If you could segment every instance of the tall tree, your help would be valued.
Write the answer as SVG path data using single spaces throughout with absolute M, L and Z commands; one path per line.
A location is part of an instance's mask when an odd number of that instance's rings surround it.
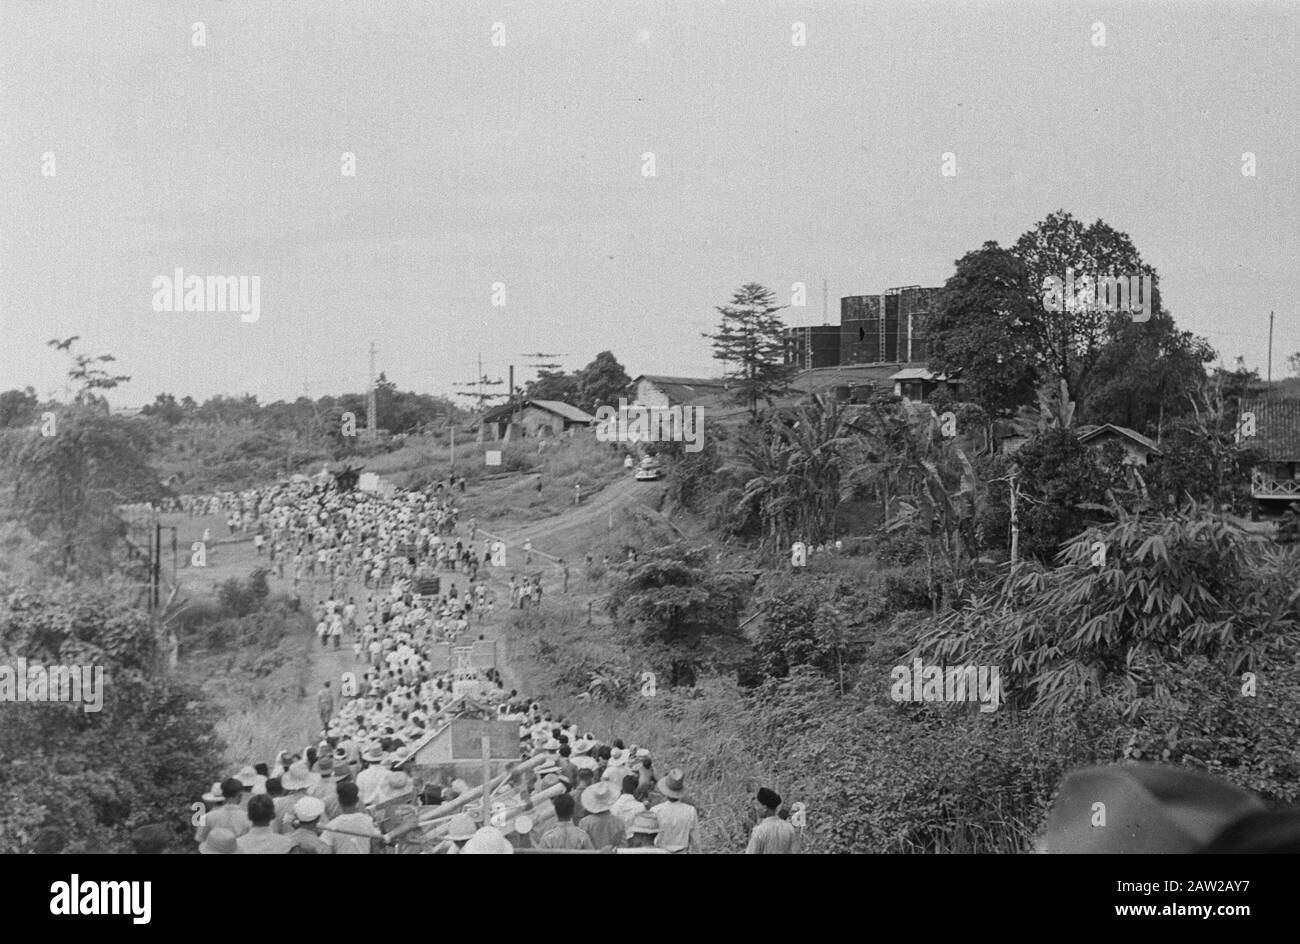
M 185 418 L 185 411 L 171 393 L 158 393 L 156 397 L 154 403 L 146 405 L 140 410 L 143 415 L 155 415 L 164 422 L 170 425 L 175 425 Z
M 1158 438 L 1169 422 L 1192 413 L 1190 395 L 1201 389 L 1206 380 L 1206 366 L 1217 356 L 1208 341 L 1189 332 L 1176 330 L 1173 318 L 1162 312 L 1146 322 L 1120 325 L 1117 338 L 1104 347 L 1094 369 L 1091 392 L 1081 413 L 1081 421 L 1091 423 L 1113 422 Z
M 113 361 L 112 355 L 76 355 L 67 375 L 75 388 L 74 402 L 57 414 L 51 434 L 34 435 L 19 452 L 14 497 L 19 518 L 35 536 L 53 538 L 56 564 L 62 569 L 104 569 L 123 528 L 115 507 L 120 503 L 159 498 L 163 492 L 155 472 L 148 466 L 149 438 L 142 426 L 110 414 L 103 392 L 130 378 L 111 375 L 98 365 Z
M 1034 337 L 1035 350 L 1046 372 L 1067 382 L 1071 396 L 1083 409 L 1091 390 L 1094 371 L 1107 345 L 1118 338 L 1124 326 L 1131 322 L 1130 313 L 1104 310 L 1102 306 L 1079 306 L 1075 299 L 1065 298 L 1060 311 L 1050 310 L 1044 303 L 1044 288 L 1048 278 L 1066 282 L 1072 272 L 1075 279 L 1115 276 L 1150 276 L 1153 294 L 1150 303 L 1150 316 L 1155 317 L 1160 311 L 1157 273 L 1144 262 L 1129 236 L 1098 220 L 1087 226 L 1062 209 L 1046 217 L 1018 239 L 1011 251 L 1025 264 L 1032 293 L 1030 300 L 1041 314 Z
M 740 517 L 752 511 L 763 524 L 763 541 L 780 554 L 794 539 L 819 544 L 835 537 L 835 516 L 842 503 L 856 495 L 867 467 L 866 441 L 853 426 L 853 418 L 837 401 L 814 395 L 795 407 L 771 412 L 760 425 L 747 429 L 741 443 L 739 471 L 745 476 L 745 486 L 738 498 Z
M 949 278 L 940 297 L 936 314 L 927 325 L 930 355 L 929 368 L 936 373 L 961 375 L 964 399 L 980 404 L 990 416 L 1009 415 L 1020 405 L 1032 402 L 1040 371 L 1040 360 L 1035 351 L 1035 336 L 1041 320 L 1041 306 L 1034 307 L 1028 269 L 1018 257 L 990 241 L 956 261 L 956 272 Z
M 525 396 L 531 399 L 557 400 L 569 403 L 576 403 L 579 398 L 580 381 L 577 375 L 566 372 L 542 369 L 538 371 L 537 377 L 525 386 Z
M 602 404 L 616 405 L 618 398 L 625 395 L 631 379 L 611 351 L 602 351 L 588 364 L 577 372 L 579 395 L 577 406 L 592 414 Z
M 107 566 L 115 542 L 122 533 L 117 504 L 158 499 L 164 491 L 147 461 L 149 446 L 146 428 L 125 418 L 110 416 L 86 406 L 70 407 L 59 414 L 54 436 L 32 435 L 18 455 L 15 503 L 20 519 L 36 537 L 52 539 L 59 567 L 98 570 Z
M 776 313 L 786 307 L 775 305 L 775 294 L 758 283 L 746 283 L 734 294 L 730 304 L 716 307 L 722 318 L 717 332 L 703 335 L 712 341 L 714 358 L 729 366 L 725 374 L 736 401 L 747 405 L 753 418 L 757 421 L 759 401 L 765 402 L 770 406 L 774 397 L 789 389 L 789 382 L 796 368 L 784 363 L 785 345 L 783 334 L 784 325 Z
M 23 390 L 14 389 L 0 393 L 0 428 L 25 426 L 34 420 L 37 411 L 38 401 L 34 389 L 29 386 Z

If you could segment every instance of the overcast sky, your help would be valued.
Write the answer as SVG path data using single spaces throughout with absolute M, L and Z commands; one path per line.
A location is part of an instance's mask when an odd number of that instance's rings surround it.
M 1273 375 L 1300 345 L 1293 289 L 1300 238 L 1298 135 L 1300 9 L 1295 3 L 1052 3 L 642 2 L 263 0 L 103 3 L 0 0 L 0 389 L 33 385 L 42 396 L 61 387 L 67 360 L 43 342 L 79 333 L 78 351 L 113 354 L 133 380 L 113 402 L 137 406 L 161 391 L 197 397 L 251 391 L 264 401 L 363 389 L 372 338 L 380 368 L 404 389 L 441 392 L 475 377 L 477 355 L 494 377 L 531 352 L 555 353 L 570 370 L 610 348 L 631 373 L 715 374 L 704 332 L 737 285 L 759 280 L 788 302 L 792 282 L 808 284 L 808 307 L 785 311 L 788 324 L 822 323 L 822 279 L 829 280 L 833 324 L 840 296 L 911 284 L 942 285 L 959 256 L 991 239 L 1007 245 L 1056 208 L 1124 230 L 1161 276 L 1162 298 L 1181 326 L 1206 335 L 1228 361 L 1240 354 L 1264 372 L 1269 309 L 1277 311 Z M 261 315 L 153 312 L 151 280 L 181 267 L 186 274 L 260 276 Z M 956 154 L 957 176 L 941 176 L 942 153 Z M 356 154 L 356 177 L 340 174 L 342 153 Z M 1240 173 L 1245 151 L 1257 155 L 1257 177 Z M 793 23 L 806 23 L 807 46 L 792 45 Z M 192 24 L 203 22 L 207 46 L 192 46 Z M 495 282 L 506 284 L 506 306 L 491 305 Z M 40 174 L 45 153 L 55 154 L 56 177 Z M 643 176 L 643 153 L 654 153 L 656 177 Z M 1093 45 L 1093 23 L 1105 23 L 1105 47 Z M 493 46 L 493 23 L 504 24 L 505 46 Z

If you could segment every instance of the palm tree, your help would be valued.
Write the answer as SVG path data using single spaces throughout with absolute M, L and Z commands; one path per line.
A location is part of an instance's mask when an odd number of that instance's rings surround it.
M 1038 392 L 1038 407 L 1021 407 L 1014 421 L 1017 431 L 1029 438 L 1039 432 L 1054 428 L 1068 429 L 1072 427 L 1076 403 L 1069 399 L 1068 386 L 1064 380 L 1059 380 L 1059 386 L 1053 387 L 1050 383 L 1042 385 Z
M 798 406 L 772 412 L 754 434 L 747 435 L 742 444 L 742 469 L 747 478 L 737 505 L 743 510 L 753 510 L 763 524 L 763 542 L 782 549 L 795 539 L 819 544 L 834 536 L 836 512 L 842 503 L 856 493 L 864 445 L 839 403 L 814 394 Z
M 932 413 L 918 430 L 910 452 L 900 457 L 902 463 L 911 469 L 916 486 L 915 493 L 900 501 L 900 515 L 886 526 L 886 534 L 910 526 L 927 538 L 927 579 L 937 611 L 940 596 L 946 609 L 954 593 L 959 596 L 972 563 L 978 555 L 975 527 L 979 514 L 980 485 L 973 466 L 965 451 L 954 442 L 944 440 L 938 436 L 938 418 Z M 941 559 L 952 580 L 942 582 L 942 592 L 935 595 L 935 556 Z

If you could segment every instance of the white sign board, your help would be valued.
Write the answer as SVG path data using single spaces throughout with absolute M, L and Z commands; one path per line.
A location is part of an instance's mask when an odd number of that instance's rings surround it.
M 502 452 L 499 450 L 490 450 L 485 452 L 486 466 L 490 467 L 502 465 Z

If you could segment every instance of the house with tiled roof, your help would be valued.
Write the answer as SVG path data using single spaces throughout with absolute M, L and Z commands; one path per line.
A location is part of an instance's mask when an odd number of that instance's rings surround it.
M 1237 437 L 1239 444 L 1251 450 L 1258 458 L 1252 470 L 1251 493 L 1255 503 L 1300 501 L 1300 400 L 1288 399 L 1242 400 Z
M 1110 442 L 1117 442 L 1124 451 L 1126 464 L 1146 466 L 1151 457 L 1163 454 L 1157 444 L 1147 437 L 1129 428 L 1112 424 L 1078 426 L 1075 431 L 1081 443 L 1088 446 L 1100 446 Z
M 727 387 L 723 380 L 657 375 L 639 375 L 628 384 L 628 400 L 631 405 L 654 407 L 690 406 L 703 405 L 716 406 L 724 401 Z
M 496 407 L 486 412 L 478 421 L 487 439 L 504 440 L 509 438 L 509 433 L 513 428 L 514 434 L 530 438 L 541 436 L 556 436 L 577 429 L 590 428 L 595 422 L 595 417 L 564 401 L 540 399 L 523 399 Z

